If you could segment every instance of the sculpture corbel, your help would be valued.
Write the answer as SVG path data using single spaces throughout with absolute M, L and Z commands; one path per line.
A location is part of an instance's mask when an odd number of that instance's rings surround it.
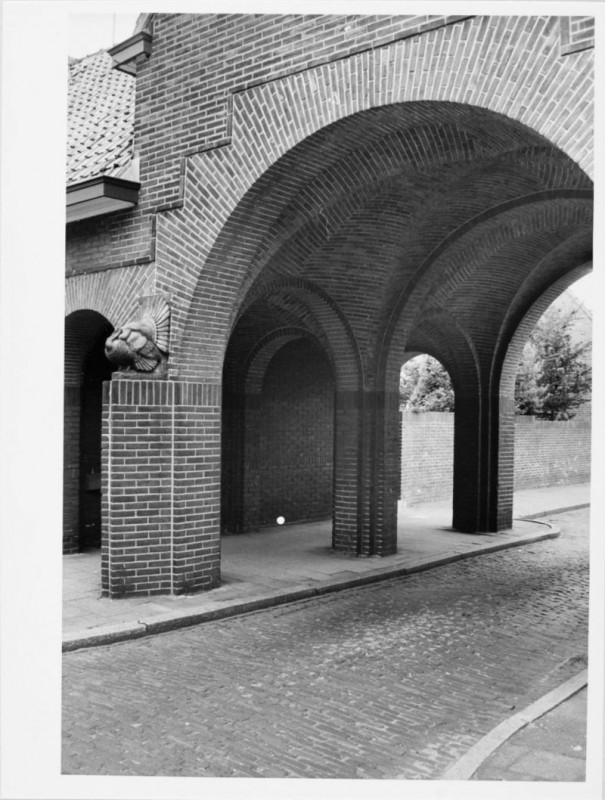
M 153 373 L 156 378 L 166 374 L 169 343 L 170 308 L 165 295 L 154 295 L 140 298 L 137 317 L 118 328 L 107 340 L 105 346 L 105 354 L 108 360 L 118 366 L 120 371 L 131 372 Z

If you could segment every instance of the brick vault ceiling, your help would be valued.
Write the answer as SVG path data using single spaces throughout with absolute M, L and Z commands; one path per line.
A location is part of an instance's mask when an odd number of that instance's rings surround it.
M 442 307 L 470 330 L 485 323 L 485 309 L 490 308 L 490 323 L 495 324 L 524 286 L 533 294 L 544 289 L 563 267 L 559 263 L 548 272 L 549 254 L 560 249 L 568 238 L 575 241 L 574 259 L 590 257 L 591 203 L 579 195 L 593 184 L 572 160 L 529 130 L 484 110 L 448 104 L 420 103 L 373 110 L 328 127 L 287 154 L 274 201 L 270 189 L 270 174 L 260 188 L 271 220 L 249 271 L 254 291 L 276 279 L 297 276 L 311 282 L 331 297 L 348 321 L 362 351 L 371 352 L 395 313 L 418 315 Z M 262 329 L 271 327 L 267 308 L 273 306 L 268 296 Z M 282 300 L 274 305 L 276 326 L 283 308 Z M 415 297 L 413 306 L 405 308 L 405 294 Z M 539 284 L 528 279 L 534 272 L 541 277 Z M 311 313 L 303 324 L 316 324 Z M 417 289 L 425 281 L 425 294 Z

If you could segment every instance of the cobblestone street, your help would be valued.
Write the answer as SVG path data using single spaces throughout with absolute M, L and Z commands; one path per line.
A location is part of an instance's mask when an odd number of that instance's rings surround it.
M 489 730 L 581 669 L 587 652 L 588 583 L 588 508 L 551 518 L 562 530 L 560 538 L 474 558 L 408 577 L 140 640 L 64 654 L 63 772 L 71 774 L 433 779 Z

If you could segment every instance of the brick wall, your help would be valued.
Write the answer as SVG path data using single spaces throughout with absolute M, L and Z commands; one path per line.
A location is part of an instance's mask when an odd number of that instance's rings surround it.
M 580 52 L 594 47 L 595 25 L 595 21 L 593 17 L 563 17 L 561 25 L 561 55 L 567 55 L 573 53 Z
M 401 499 L 409 505 L 452 496 L 453 473 L 454 415 L 450 413 L 429 412 L 416 414 L 412 412 L 402 412 Z
M 260 525 L 274 524 L 278 516 L 284 516 L 287 522 L 329 518 L 332 510 L 333 438 L 334 411 L 332 378 L 329 365 L 318 349 L 305 340 L 299 340 L 284 346 L 271 361 L 264 381 L 258 418 L 260 426 L 259 450 Z
M 516 418 L 515 443 L 515 488 L 527 488 L 574 483 L 579 483 L 590 480 L 591 434 L 590 419 L 575 418 L 565 422 L 555 422 L 541 421 L 531 417 L 524 416 Z
M 578 483 L 590 481 L 591 429 L 589 413 L 581 411 L 576 418 L 565 422 L 548 422 L 525 416 L 515 417 L 515 488 L 531 488 Z M 452 492 L 454 414 L 434 412 L 422 413 L 402 412 L 402 452 L 401 499 L 409 505 L 449 498 Z
M 79 518 L 80 496 L 80 399 L 81 389 L 80 384 L 75 385 L 65 385 L 64 393 L 63 467 L 64 478 L 63 507 L 63 553 L 69 553 L 79 552 Z

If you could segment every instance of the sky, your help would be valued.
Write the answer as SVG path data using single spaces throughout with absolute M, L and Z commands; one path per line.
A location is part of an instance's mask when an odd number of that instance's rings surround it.
M 139 15 L 138 13 L 79 13 L 70 15 L 69 20 L 68 47 L 68 55 L 78 59 L 102 49 L 107 49 L 133 35 L 137 19 Z
M 594 274 L 592 273 L 582 278 L 573 284 L 570 288 L 572 292 L 591 312 L 594 311 L 596 286 Z

